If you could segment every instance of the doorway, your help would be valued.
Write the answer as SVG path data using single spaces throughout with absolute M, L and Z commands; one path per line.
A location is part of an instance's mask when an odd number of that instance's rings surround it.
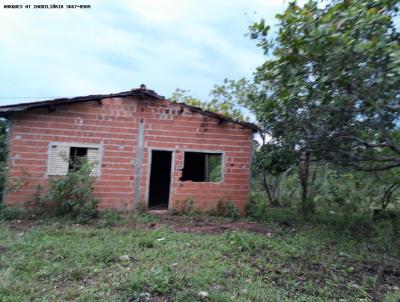
M 171 175 L 172 151 L 168 151 L 152 150 L 151 157 L 150 181 L 149 186 L 149 192 L 148 209 L 157 209 L 161 210 L 168 209 L 170 193 Z

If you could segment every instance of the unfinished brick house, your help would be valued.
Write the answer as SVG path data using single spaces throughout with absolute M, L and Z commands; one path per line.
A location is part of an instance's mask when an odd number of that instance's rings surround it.
M 139 88 L 120 93 L 105 95 L 93 95 L 4 106 L 0 106 L 0 114 L 10 121 L 8 161 L 11 179 L 20 184 L 17 190 L 9 190 L 4 195 L 4 201 L 10 205 L 22 205 L 34 194 L 37 184 L 45 187 L 49 178 L 67 174 L 76 158 L 85 156 L 96 164 L 92 176 L 96 178 L 94 194 L 100 199 L 99 209 L 109 208 L 133 210 L 141 202 L 146 208 L 171 209 L 181 210 L 190 200 L 198 210 L 211 210 L 216 208 L 220 200 L 232 201 L 241 210 L 245 209 L 249 193 L 249 184 L 253 134 L 257 129 L 253 124 L 233 120 L 224 116 L 184 104 L 171 102 L 143 85 Z

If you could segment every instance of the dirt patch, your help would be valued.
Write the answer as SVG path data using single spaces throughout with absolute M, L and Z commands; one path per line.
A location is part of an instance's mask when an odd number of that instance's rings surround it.
M 120 225 L 113 226 L 113 228 L 121 228 L 127 231 L 130 229 L 153 229 L 167 226 L 178 232 L 209 234 L 220 234 L 229 231 L 242 231 L 268 235 L 269 236 L 272 232 L 270 228 L 263 224 L 245 220 L 234 221 L 226 218 L 214 216 L 195 216 L 173 215 L 166 213 L 161 214 L 156 214 L 157 218 L 156 222 L 142 223 L 132 220 Z M 7 226 L 14 231 L 19 232 L 27 231 L 33 227 L 39 225 L 38 221 L 32 220 L 14 220 L 8 222 Z M 85 225 L 71 224 L 71 226 L 75 226 L 81 228 L 90 228 L 93 224 Z M 102 220 L 93 221 L 94 226 Z
M 121 223 L 117 220 L 115 224 L 108 225 L 103 222 L 106 221 L 102 218 L 90 221 L 89 224 L 76 224 L 71 222 L 70 227 L 84 228 L 89 229 L 94 226 L 120 229 L 125 232 L 134 229 L 153 229 L 167 226 L 178 232 L 208 234 L 220 234 L 231 231 L 242 231 L 270 236 L 272 234 L 298 231 L 298 229 L 308 227 L 305 225 L 299 225 L 292 223 L 288 223 L 284 222 L 279 224 L 279 226 L 271 224 L 268 226 L 264 224 L 243 219 L 235 220 L 218 216 L 202 215 L 177 215 L 171 214 L 166 211 L 161 211 L 158 213 L 151 212 L 155 217 L 154 222 L 143 222 L 133 216 L 128 215 L 122 219 Z M 25 219 L 27 220 L 13 220 L 6 223 L 7 226 L 14 231 L 20 233 L 25 232 L 38 225 L 44 224 L 40 220 Z
M 265 225 L 258 223 L 244 220 L 234 221 L 217 217 L 192 217 L 188 216 L 166 215 L 160 215 L 160 220 L 156 223 L 151 224 L 150 227 L 154 228 L 165 225 L 172 227 L 177 232 L 211 234 L 220 234 L 229 231 L 243 231 L 261 234 L 270 234 L 271 230 Z
M 244 231 L 262 234 L 268 234 L 271 232 L 266 226 L 255 223 L 249 222 L 240 221 L 242 222 L 234 222 L 220 223 L 212 225 L 199 226 L 187 225 L 177 225 L 173 226 L 175 231 L 182 232 L 195 233 L 214 234 L 218 234 L 223 233 L 227 231 Z
M 348 263 L 348 267 L 353 267 L 354 269 L 350 274 L 349 272 L 348 278 L 355 284 L 359 285 L 363 283 L 368 279 L 370 280 L 374 280 L 373 285 L 370 285 L 367 291 L 372 301 L 383 301 L 385 293 L 391 291 L 399 286 L 400 282 L 400 263 L 394 259 L 392 260 L 398 263 L 388 263 L 372 261 L 362 261 L 364 262 L 350 261 Z
M 12 220 L 7 223 L 7 224 L 9 228 L 15 231 L 23 231 L 31 228 L 37 224 L 38 223 L 34 220 Z

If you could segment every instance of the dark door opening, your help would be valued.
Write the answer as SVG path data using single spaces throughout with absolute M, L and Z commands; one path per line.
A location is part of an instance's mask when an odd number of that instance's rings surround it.
M 168 209 L 170 189 L 171 175 L 172 151 L 164 151 L 152 150 L 151 161 L 150 181 L 149 188 L 149 200 L 148 209 Z

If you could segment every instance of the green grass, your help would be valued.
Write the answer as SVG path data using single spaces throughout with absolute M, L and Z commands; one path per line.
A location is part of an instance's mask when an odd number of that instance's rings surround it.
M 303 224 L 287 225 L 275 222 L 268 222 L 268 233 L 249 233 L 229 230 L 221 234 L 182 233 L 172 230 L 173 216 L 164 222 L 150 215 L 119 217 L 109 213 L 105 220 L 96 221 L 93 225 L 77 225 L 65 222 L 0 222 L 0 301 L 145 301 L 150 293 L 150 301 L 325 301 L 329 300 L 360 301 L 385 300 L 398 302 L 400 278 L 398 269 L 400 265 L 398 250 L 387 242 L 378 241 L 372 238 L 367 240 L 353 237 L 330 228 Z M 203 298 L 198 295 L 200 291 L 208 292 L 208 297 Z M 123 255 L 129 255 L 129 261 L 119 259 Z M 190 223 L 193 217 L 181 218 Z M 211 220 L 220 218 L 207 217 L 207 224 Z M 117 221 L 123 221 L 123 225 L 118 225 Z

